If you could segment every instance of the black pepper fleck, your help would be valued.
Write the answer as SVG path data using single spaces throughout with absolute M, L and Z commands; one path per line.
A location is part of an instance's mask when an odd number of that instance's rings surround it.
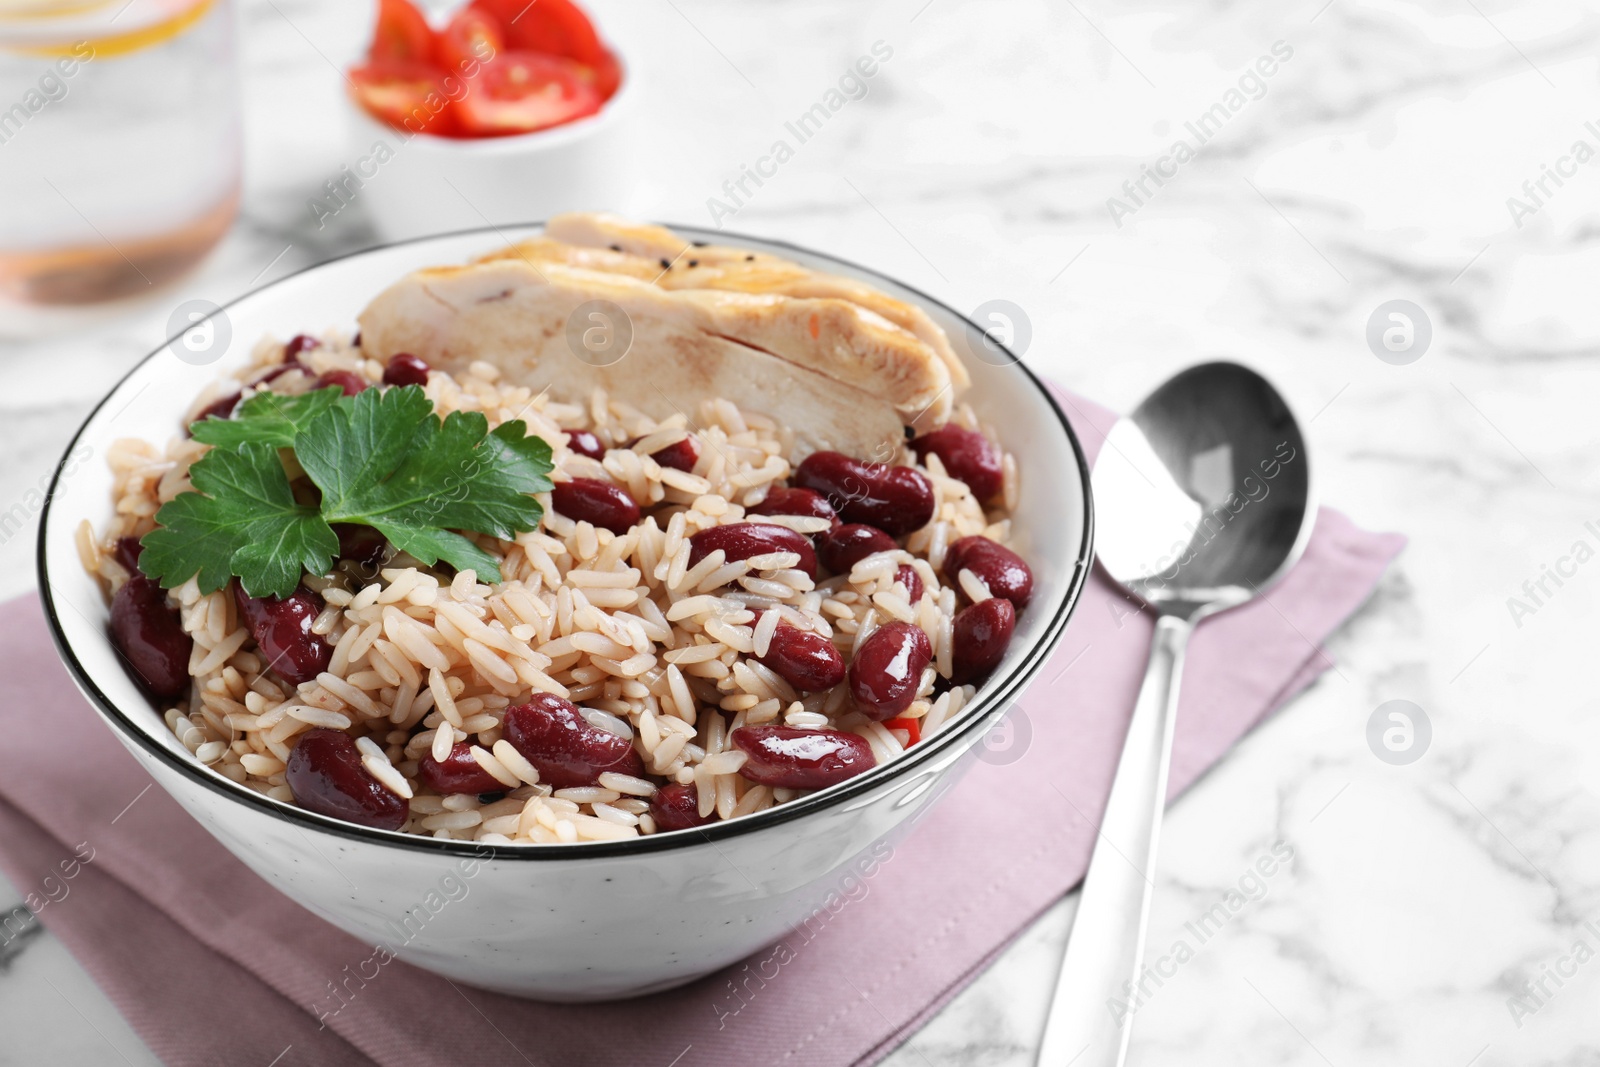
M 623 251 L 622 247 L 618 244 L 613 244 L 608 247 L 614 252 L 619 252 L 619 253 Z
M 697 248 L 706 247 L 708 243 L 703 241 L 692 241 L 691 244 L 692 246 Z
M 671 262 L 665 258 L 662 258 L 658 261 L 663 269 L 671 269 Z
M 693 268 L 698 266 L 698 260 L 688 260 L 688 266 Z
M 746 261 L 753 261 L 756 257 L 752 254 L 745 256 Z

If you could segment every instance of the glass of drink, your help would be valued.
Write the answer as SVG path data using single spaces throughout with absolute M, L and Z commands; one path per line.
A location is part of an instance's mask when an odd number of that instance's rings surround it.
M 141 294 L 190 269 L 224 236 L 236 213 L 242 176 L 233 0 L 0 0 L 0 206 L 0 296 L 37 304 L 83 304 Z

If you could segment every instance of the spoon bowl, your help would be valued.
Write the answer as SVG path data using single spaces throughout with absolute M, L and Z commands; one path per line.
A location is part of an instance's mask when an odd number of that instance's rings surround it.
M 1271 384 L 1254 371 L 1235 363 L 1215 362 L 1189 368 L 1167 381 L 1113 428 L 1092 474 L 1093 492 L 1102 510 L 1099 558 L 1110 577 L 1160 611 L 1194 618 L 1245 602 L 1273 582 L 1298 558 L 1310 533 L 1310 475 L 1303 436 L 1289 408 Z

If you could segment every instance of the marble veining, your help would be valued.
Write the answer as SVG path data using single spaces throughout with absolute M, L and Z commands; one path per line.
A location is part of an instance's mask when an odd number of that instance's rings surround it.
M 1537 186 L 1600 118 L 1600 15 L 1575 3 L 1218 0 L 1211 4 L 926 0 L 736 3 L 731 0 L 597 0 L 596 6 L 645 79 L 635 191 L 621 211 L 709 225 L 711 199 L 877 40 L 895 53 L 868 87 L 723 221 L 728 228 L 796 240 L 878 267 L 965 309 L 1008 300 L 1030 324 L 1029 364 L 1085 394 L 1124 409 L 1172 370 L 1209 355 L 1238 357 L 1271 375 L 1306 420 L 1320 494 L 1370 528 L 1404 530 L 1413 541 L 1369 603 L 1330 644 L 1336 670 L 1249 737 L 1173 809 L 1166 826 L 1150 942 L 1157 958 L 1185 940 L 1193 952 L 1137 1006 L 1131 1064 L 1500 1067 L 1599 1063 L 1600 935 L 1600 660 L 1593 652 L 1600 566 L 1573 561 L 1600 546 L 1600 432 L 1590 410 L 1600 390 L 1600 202 L 1593 164 Z M 158 343 L 170 308 L 193 296 L 220 302 L 303 266 L 381 241 L 356 203 L 320 227 L 306 201 L 356 153 L 337 119 L 335 70 L 363 44 L 367 7 L 296 0 L 242 0 L 247 176 L 241 222 L 199 273 L 139 303 L 66 319 L 70 332 L 0 308 L 0 429 L 12 460 L 0 468 L 0 510 L 23 507 L 81 416 L 133 361 Z M 884 1061 L 897 1067 L 1025 1067 L 1031 1060 L 1074 902 L 1067 899 L 1025 932 L 992 968 Z M 107 1062 L 154 1062 L 84 973 L 47 934 L 0 972 L 0 1062 Z M 1293 53 L 1174 174 L 1133 206 L 1126 189 L 1279 42 Z M 1430 719 L 1432 746 L 1413 764 L 1388 765 L 1367 746 L 1368 717 L 1390 699 L 1412 700 Z M 1409 366 L 1381 362 L 1365 340 L 1369 315 L 1394 298 L 1420 305 L 1433 327 L 1430 347 Z M 0 595 L 33 585 L 31 524 L 0 538 Z M 1257 887 L 1248 872 L 1275 847 L 1293 854 Z M 1221 902 L 1227 915 L 1202 942 L 1194 930 Z

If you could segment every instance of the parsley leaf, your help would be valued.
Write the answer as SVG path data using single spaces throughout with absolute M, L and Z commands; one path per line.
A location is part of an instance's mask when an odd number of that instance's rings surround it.
M 247 442 L 263 442 L 279 447 L 292 447 L 298 433 L 318 415 L 334 406 L 344 393 L 338 386 L 332 386 L 294 397 L 268 392 L 261 392 L 247 400 L 228 419 L 210 418 L 192 424 L 191 431 L 194 439 L 208 445 L 234 447 Z
M 430 565 L 442 559 L 458 570 L 473 569 L 486 581 L 500 581 L 497 561 L 458 530 L 509 538 L 538 526 L 544 512 L 532 494 L 550 490 L 551 448 L 520 421 L 506 422 L 491 432 L 482 413 L 453 412 L 441 422 L 421 387 L 370 389 L 348 399 L 335 387 L 291 398 L 263 393 L 244 403 L 233 418 L 195 424 L 195 439 L 215 446 L 189 469 L 195 492 L 182 493 L 156 513 L 157 528 L 145 536 L 140 568 L 170 589 L 194 575 L 203 594 L 223 587 L 236 575 L 250 596 L 289 596 L 305 571 L 324 574 L 339 552 L 334 522 L 374 526 L 397 548 Z M 295 459 L 321 493 L 320 504 L 297 504 L 279 450 L 292 447 Z
M 527 436 L 524 422 L 511 421 L 489 432 L 486 417 L 477 412 L 453 412 L 441 423 L 420 387 L 368 391 L 316 417 L 296 440 L 296 456 L 322 494 L 322 513 L 326 521 L 359 523 L 375 527 L 396 547 L 430 564 L 442 559 L 458 569 L 471 569 L 492 582 L 498 574 L 495 560 L 453 529 L 469 530 L 506 539 L 538 525 L 543 509 L 530 494 L 549 490 L 550 448 L 541 438 Z
M 195 576 L 202 594 L 219 589 L 237 574 L 250 596 L 289 596 L 300 582 L 302 569 L 321 573 L 338 550 L 338 537 L 314 507 L 296 503 L 276 447 L 267 444 L 245 443 L 236 450 L 212 449 L 189 469 L 196 492 L 185 492 L 163 506 L 156 515 L 157 528 L 144 536 L 139 568 L 169 589 Z

